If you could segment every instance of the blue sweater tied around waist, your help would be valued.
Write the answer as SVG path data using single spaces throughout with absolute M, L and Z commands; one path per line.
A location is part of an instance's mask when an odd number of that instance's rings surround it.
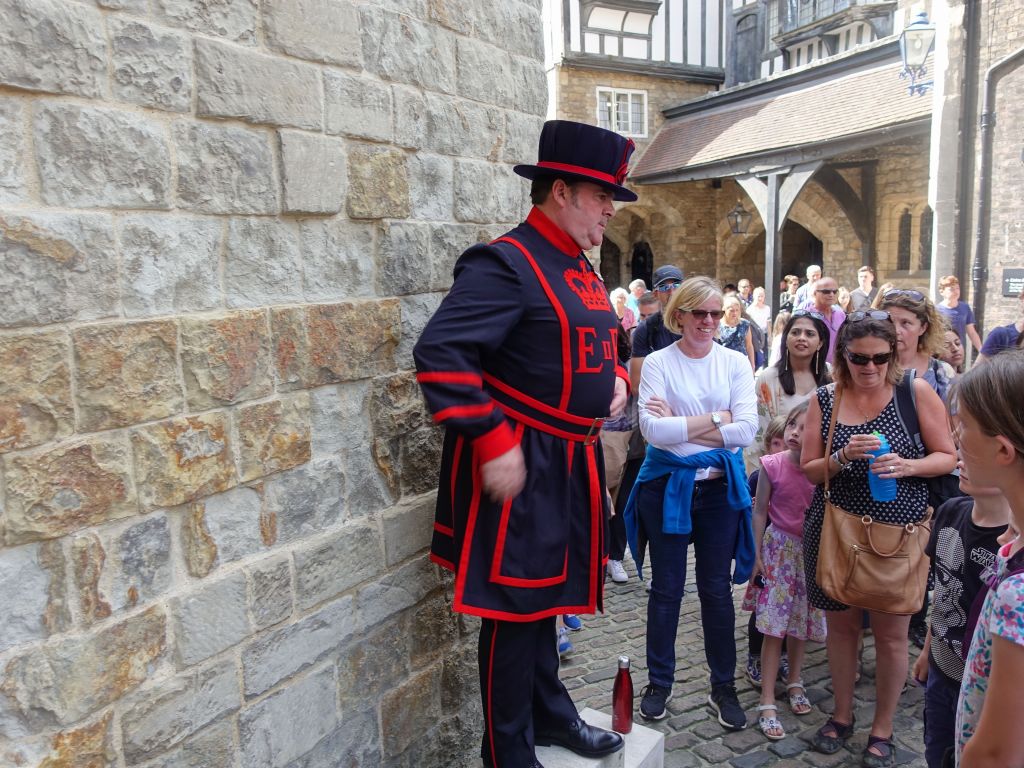
M 662 532 L 668 534 L 689 534 L 692 530 L 691 507 L 696 471 L 702 468 L 715 468 L 723 471 L 727 487 L 727 501 L 729 508 L 742 511 L 734 552 L 735 567 L 732 583 L 741 584 L 749 581 L 755 561 L 755 550 L 753 537 L 751 499 L 746 480 L 744 464 L 740 452 L 717 448 L 684 457 L 649 445 L 642 465 L 624 510 L 624 520 L 629 547 L 639 572 L 642 568 L 644 551 L 639 545 L 639 520 L 636 510 L 636 498 L 639 487 L 644 483 L 669 475 L 664 497 Z

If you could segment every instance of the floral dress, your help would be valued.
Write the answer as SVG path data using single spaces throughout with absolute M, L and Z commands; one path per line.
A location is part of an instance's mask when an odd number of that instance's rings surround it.
M 746 341 L 747 336 L 750 331 L 750 322 L 746 320 L 741 319 L 736 326 L 730 326 L 722 322 L 719 326 L 719 333 L 716 341 L 726 348 L 740 352 L 746 356 L 747 354 Z
M 991 674 L 993 637 L 997 635 L 1019 646 L 1024 646 L 1024 573 L 1005 578 L 1012 560 L 1019 567 L 1020 552 L 1011 559 L 1007 556 L 1010 545 L 1006 545 L 997 558 L 997 579 L 1002 579 L 996 588 L 989 591 L 985 599 L 966 661 L 957 710 L 955 731 L 956 737 L 956 761 L 958 765 L 964 747 L 975 731 L 979 722 Z
M 897 497 L 891 502 L 878 502 L 872 498 L 868 484 L 868 461 L 856 460 L 830 479 L 830 491 L 833 503 L 851 513 L 859 515 L 869 514 L 878 521 L 898 525 L 920 522 L 927 512 L 928 490 L 926 481 L 921 478 L 897 478 Z M 809 601 L 811 605 L 827 611 L 846 610 L 848 606 L 829 597 L 816 581 L 817 559 L 824 519 L 824 485 L 816 485 L 811 505 L 804 522 L 804 557 Z M 893 452 L 906 459 L 919 458 L 913 442 L 904 430 L 892 398 L 879 415 L 870 421 L 857 425 L 846 425 L 837 420 L 831 447 L 832 452 L 843 448 L 854 434 L 868 434 L 876 431 L 885 435 Z M 835 385 L 830 384 L 818 389 L 816 393 L 822 414 L 821 437 L 826 440 L 834 401 Z

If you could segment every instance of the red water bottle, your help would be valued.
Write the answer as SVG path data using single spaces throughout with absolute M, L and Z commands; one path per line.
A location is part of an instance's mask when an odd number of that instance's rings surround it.
M 613 702 L 612 729 L 618 733 L 627 734 L 631 732 L 633 721 L 633 700 L 634 692 L 630 672 L 630 662 L 628 656 L 619 656 L 618 661 L 618 668 L 613 687 Z

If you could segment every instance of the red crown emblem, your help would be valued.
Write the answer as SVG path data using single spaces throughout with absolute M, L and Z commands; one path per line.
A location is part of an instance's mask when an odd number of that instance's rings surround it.
M 566 282 L 573 292 L 578 295 L 587 309 L 602 311 L 610 310 L 611 306 L 603 284 L 595 272 L 588 272 L 576 269 L 569 269 L 563 274 Z

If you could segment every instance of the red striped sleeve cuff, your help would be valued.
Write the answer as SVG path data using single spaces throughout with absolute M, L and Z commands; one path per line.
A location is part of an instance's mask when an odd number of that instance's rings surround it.
M 516 441 L 512 430 L 507 422 L 503 421 L 492 430 L 475 439 L 473 444 L 480 463 L 484 463 L 502 455 L 516 446 Z

